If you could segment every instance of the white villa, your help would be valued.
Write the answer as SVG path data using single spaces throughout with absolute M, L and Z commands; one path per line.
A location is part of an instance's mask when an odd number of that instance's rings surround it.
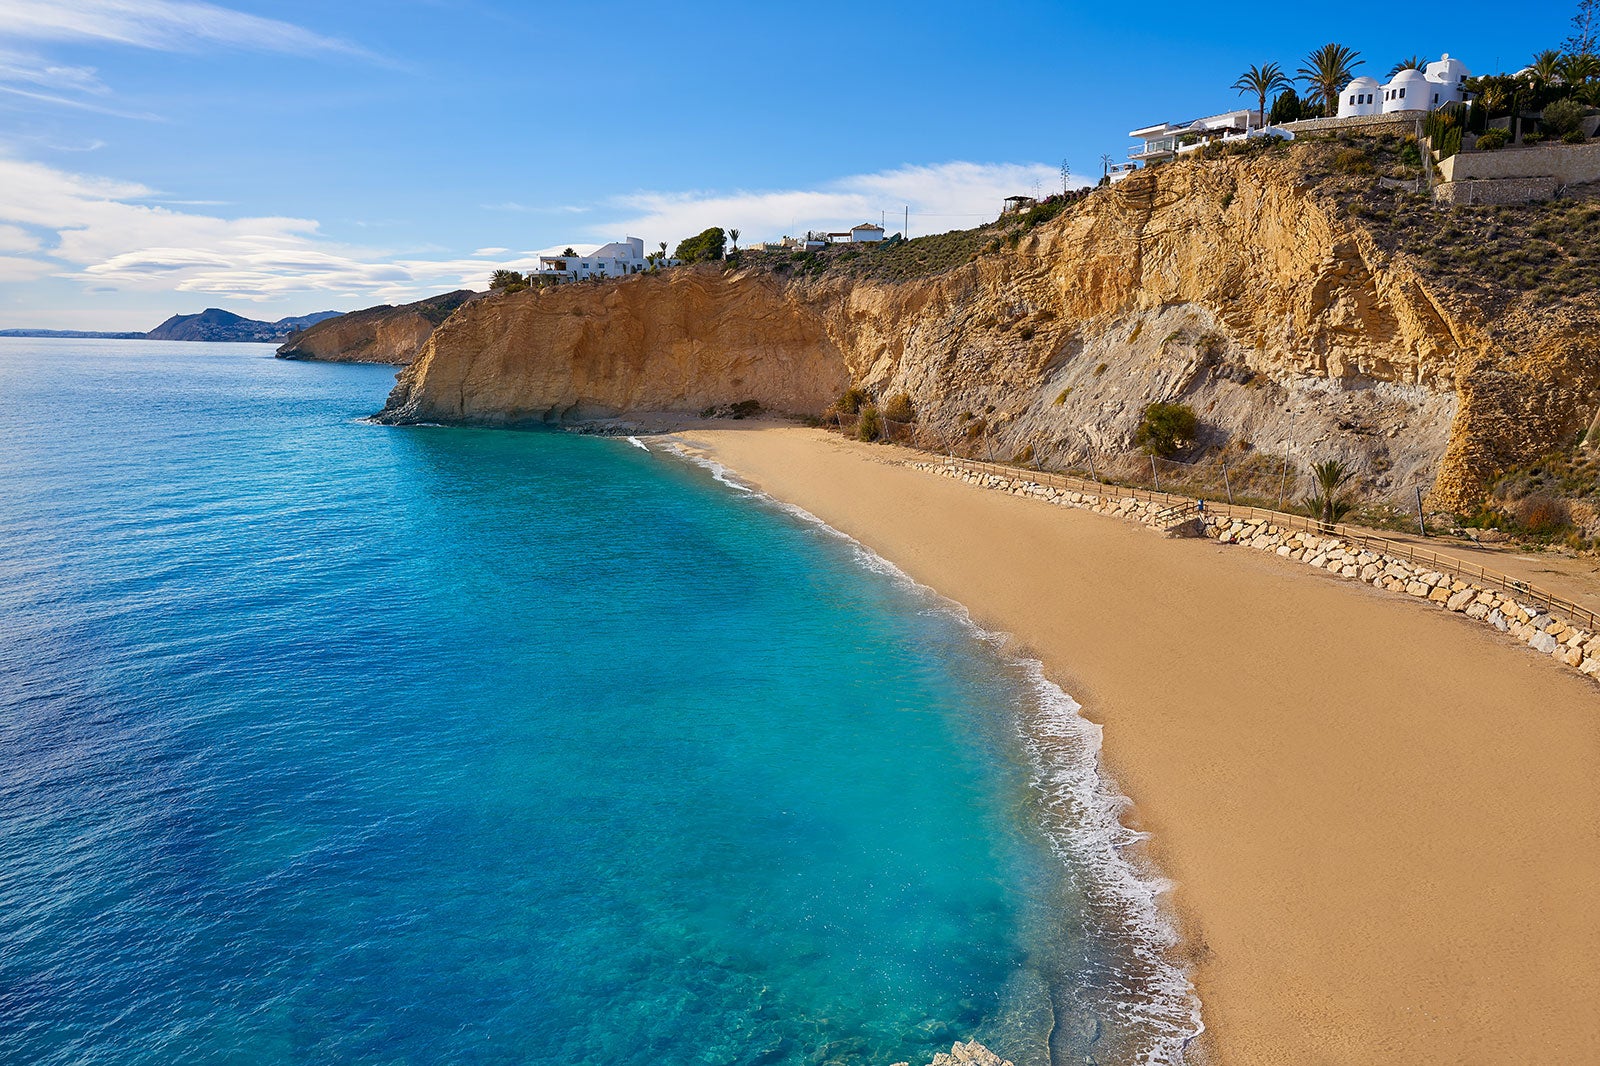
M 885 232 L 884 227 L 868 222 L 853 227 L 847 231 L 828 232 L 827 237 L 830 242 L 865 243 L 883 241 Z
M 1183 152 L 1196 150 L 1213 141 L 1241 139 L 1262 126 L 1262 113 L 1251 109 L 1241 109 L 1201 118 L 1183 124 L 1163 123 L 1130 131 L 1130 136 L 1143 142 L 1130 149 L 1129 158 L 1136 162 L 1151 162 L 1169 159 Z
M 1472 75 L 1462 62 L 1445 53 L 1440 60 L 1427 64 L 1424 70 L 1406 69 L 1396 74 L 1385 84 L 1381 85 L 1372 77 L 1357 77 L 1340 93 L 1338 118 L 1348 118 L 1408 111 L 1429 111 L 1449 103 L 1465 101 L 1467 94 L 1463 84 Z
M 627 237 L 624 241 L 609 243 L 586 255 L 574 256 L 539 256 L 537 269 L 531 273 L 534 278 L 553 278 L 559 280 L 580 280 L 591 277 L 616 277 L 641 272 L 649 268 L 642 238 Z M 664 260 L 662 266 L 675 265 L 676 260 Z

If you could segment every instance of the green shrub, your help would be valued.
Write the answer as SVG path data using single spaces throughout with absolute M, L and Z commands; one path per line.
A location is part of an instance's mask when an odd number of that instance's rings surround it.
M 861 409 L 870 399 L 869 395 L 865 390 L 855 387 L 850 387 L 835 401 L 834 406 L 839 413 L 846 415 L 856 415 Z
M 1553 102 L 1543 109 L 1540 118 L 1544 131 L 1551 136 L 1564 138 L 1572 132 L 1579 131 L 1586 113 L 1586 108 L 1576 100 L 1567 98 Z
M 1135 433 L 1134 442 L 1144 450 L 1159 457 L 1169 457 L 1180 451 L 1185 444 L 1193 440 L 1199 422 L 1192 408 L 1184 404 L 1153 403 L 1146 407 L 1140 424 Z
M 1054 401 L 1055 406 L 1059 406 L 1063 405 L 1073 390 L 1071 386 L 1060 392 Z
M 1488 130 L 1478 138 L 1476 146 L 1477 150 L 1490 151 L 1497 150 L 1504 147 L 1511 139 L 1507 130 L 1496 127 Z
M 873 403 L 868 403 L 861 408 L 856 431 L 858 440 L 871 441 L 878 439 L 883 430 L 883 423 L 878 408 Z
M 1570 131 L 1562 136 L 1562 142 L 1569 144 L 1581 144 L 1585 142 L 1586 138 L 1581 128 Z
M 1401 148 L 1399 152 L 1399 162 L 1403 165 L 1409 167 L 1420 167 L 1422 163 L 1420 150 L 1415 140 L 1408 140 Z
M 915 420 L 915 411 L 908 393 L 901 392 L 891 396 L 884 405 L 882 414 L 888 419 L 895 422 L 908 423 Z
M 679 242 L 673 256 L 686 264 L 702 261 L 723 259 L 726 242 L 726 232 L 720 227 L 711 227 L 694 236 Z
M 1371 173 L 1374 168 L 1367 152 L 1360 148 L 1353 147 L 1340 149 L 1334 156 L 1333 163 L 1335 170 L 1349 174 L 1364 174 Z

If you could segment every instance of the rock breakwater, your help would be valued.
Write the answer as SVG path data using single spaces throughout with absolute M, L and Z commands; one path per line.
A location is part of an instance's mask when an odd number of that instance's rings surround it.
M 986 489 L 1139 522 L 1170 534 L 1176 521 L 1222 545 L 1243 546 L 1429 604 L 1487 625 L 1600 682 L 1600 634 L 1518 593 L 1464 576 L 1471 568 L 1419 562 L 1360 543 L 1351 538 L 1296 529 L 1255 512 L 1236 516 L 1224 505 L 1209 505 L 1213 513 L 1191 518 L 1189 508 L 1167 500 L 1119 494 L 1113 486 L 1089 492 L 1041 482 L 1018 470 L 1015 475 L 1000 474 L 960 461 L 914 461 L 912 467 Z

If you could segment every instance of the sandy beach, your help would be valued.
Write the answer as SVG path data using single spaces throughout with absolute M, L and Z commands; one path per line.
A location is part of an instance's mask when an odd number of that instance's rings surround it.
M 900 465 L 910 453 L 789 426 L 731 426 L 681 434 L 757 487 L 806 509 L 970 610 L 979 625 L 1008 633 L 1105 729 L 1103 764 L 1136 806 L 1127 821 L 1151 834 L 1151 857 L 1176 884 L 1172 897 L 1208 1025 L 1195 1058 L 1222 1064 L 1577 1063 L 1600 1061 L 1600 936 L 1592 889 L 1600 873 L 1600 687 L 1503 636 L 1460 617 L 1264 555 L 1199 540 L 1170 540 L 1116 519 L 980 490 Z

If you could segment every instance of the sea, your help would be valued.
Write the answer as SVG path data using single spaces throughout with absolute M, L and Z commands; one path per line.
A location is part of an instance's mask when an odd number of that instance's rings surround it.
M 1154 875 L 1118 818 L 1125 802 L 1097 767 L 1099 732 L 1033 663 L 851 540 L 660 441 L 547 431 L 375 426 L 394 368 L 279 361 L 269 345 L 0 339 L 0 1060 L 10 1064 L 331 1063 L 920 1065 L 958 1040 L 978 1039 L 1018 1065 L 1177 1063 L 1201 1025 Z

